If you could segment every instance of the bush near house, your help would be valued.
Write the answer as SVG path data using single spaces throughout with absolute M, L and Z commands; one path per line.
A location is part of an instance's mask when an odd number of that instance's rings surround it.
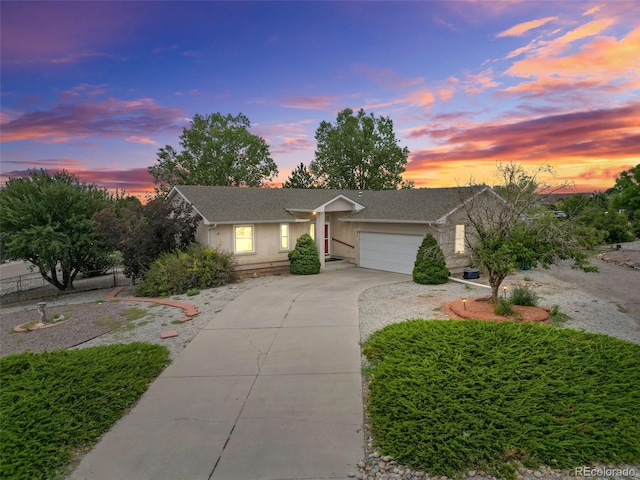
M 154 297 L 181 294 L 193 289 L 200 289 L 216 287 L 237 281 L 238 277 L 235 268 L 235 261 L 232 253 L 213 249 L 193 243 L 185 251 L 177 250 L 161 255 L 150 267 L 145 273 L 144 279 L 135 290 L 136 296 Z
M 442 284 L 448 282 L 449 272 L 446 266 L 445 257 L 435 238 L 431 234 L 427 234 L 418 250 L 413 272 L 413 281 L 420 284 Z
M 288 255 L 290 263 L 290 272 L 293 274 L 303 275 L 318 274 L 321 267 L 316 244 L 309 234 L 304 234 L 297 239 L 295 248 Z

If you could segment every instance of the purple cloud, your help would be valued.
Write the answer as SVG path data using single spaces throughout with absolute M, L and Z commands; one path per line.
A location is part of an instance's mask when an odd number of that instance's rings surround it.
M 133 135 L 146 138 L 159 133 L 179 128 L 183 122 L 183 112 L 179 109 L 160 106 L 152 99 L 144 98 L 127 101 L 111 98 L 101 101 L 81 101 L 60 103 L 47 110 L 41 110 L 19 114 L 1 124 L 1 142 L 28 140 L 36 140 L 53 143 L 96 136 L 129 138 Z

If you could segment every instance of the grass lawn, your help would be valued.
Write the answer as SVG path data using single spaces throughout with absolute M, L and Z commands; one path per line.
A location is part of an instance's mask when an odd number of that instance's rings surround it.
M 597 463 L 640 463 L 640 346 L 606 336 L 533 324 L 499 323 L 471 321 L 412 320 L 389 326 L 373 334 L 363 349 L 370 362 L 369 411 L 372 432 L 376 443 L 385 454 L 392 455 L 399 463 L 440 475 L 459 475 L 470 469 L 483 469 L 511 479 L 518 462 L 531 466 L 544 465 L 565 469 Z
M 3 478 L 20 479 L 46 479 L 58 477 L 71 459 L 74 450 L 88 448 L 121 417 L 147 388 L 149 384 L 168 364 L 169 353 L 166 347 L 142 343 L 134 343 L 73 350 L 59 350 L 41 353 L 26 353 L 10 355 L 0 359 L 0 426 L 2 438 L 0 445 L 0 463 Z

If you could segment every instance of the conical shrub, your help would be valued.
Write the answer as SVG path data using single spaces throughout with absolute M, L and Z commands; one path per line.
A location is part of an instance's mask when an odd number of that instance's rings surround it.
M 448 282 L 449 272 L 446 265 L 445 257 L 442 250 L 437 243 L 436 239 L 430 234 L 426 234 L 421 245 L 418 250 L 413 271 L 413 281 L 420 284 L 442 284 Z
M 318 274 L 320 271 L 320 262 L 316 245 L 314 241 L 309 234 L 302 234 L 297 240 L 294 250 L 290 251 L 288 255 L 290 263 L 290 273 L 301 275 Z

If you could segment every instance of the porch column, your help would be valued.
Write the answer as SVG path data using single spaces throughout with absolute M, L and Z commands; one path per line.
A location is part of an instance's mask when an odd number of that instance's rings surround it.
M 320 212 L 317 212 L 315 222 L 315 240 L 318 252 L 320 263 L 321 270 L 325 268 L 324 236 L 325 215 L 324 211 Z

